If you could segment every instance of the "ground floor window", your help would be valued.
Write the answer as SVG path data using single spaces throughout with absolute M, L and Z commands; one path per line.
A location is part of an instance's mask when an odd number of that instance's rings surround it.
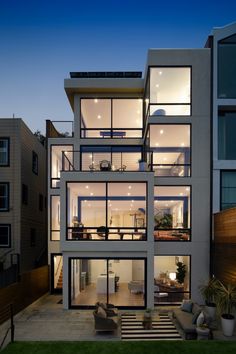
M 180 303 L 184 299 L 189 299 L 190 293 L 190 256 L 154 256 L 154 305 L 163 304 L 171 304 Z
M 97 301 L 111 303 L 118 307 L 145 307 L 146 303 L 146 290 L 146 259 L 111 259 L 105 258 L 101 259 L 75 258 L 70 258 L 70 262 L 69 267 L 70 271 L 69 284 L 70 307 L 93 307 Z

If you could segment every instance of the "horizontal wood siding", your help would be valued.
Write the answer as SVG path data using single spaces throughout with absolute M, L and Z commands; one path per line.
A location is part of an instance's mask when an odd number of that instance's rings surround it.
M 14 315 L 15 314 L 22 310 L 40 297 L 49 291 L 49 270 L 48 266 L 43 266 L 21 275 L 20 281 L 0 290 L 0 314 L 12 302 L 13 306 Z M 0 317 L 0 323 L 2 323 L 9 318 L 5 316 Z
M 225 283 L 236 283 L 236 208 L 232 208 L 221 212 L 214 215 L 214 233 L 213 256 L 213 271 L 215 276 Z

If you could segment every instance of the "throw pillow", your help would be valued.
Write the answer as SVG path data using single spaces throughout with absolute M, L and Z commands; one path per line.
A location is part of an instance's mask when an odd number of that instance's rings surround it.
M 192 312 L 192 308 L 193 304 L 192 302 L 183 302 L 181 306 L 181 310 L 185 312 L 191 313 Z
M 97 310 L 97 313 L 100 317 L 105 318 L 107 317 L 106 311 L 100 306 L 99 306 Z
M 198 311 L 193 314 L 192 320 L 192 324 L 196 324 L 196 322 L 201 312 L 201 310 Z
M 205 319 L 204 314 L 205 313 L 201 312 L 196 321 L 197 328 L 198 327 L 200 326 L 204 323 Z

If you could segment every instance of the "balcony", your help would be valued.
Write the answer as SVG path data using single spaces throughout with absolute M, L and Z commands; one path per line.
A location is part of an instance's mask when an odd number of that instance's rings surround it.
M 124 227 L 120 228 L 114 227 L 110 227 L 108 228 L 104 226 L 96 227 L 80 227 L 67 227 L 67 240 L 72 241 L 146 241 L 146 228 L 134 228 Z

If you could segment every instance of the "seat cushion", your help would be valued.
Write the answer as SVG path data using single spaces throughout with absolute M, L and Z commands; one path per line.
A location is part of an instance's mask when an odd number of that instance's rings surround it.
M 106 311 L 100 306 L 98 306 L 97 311 L 97 315 L 102 318 L 106 318 L 107 316 Z

